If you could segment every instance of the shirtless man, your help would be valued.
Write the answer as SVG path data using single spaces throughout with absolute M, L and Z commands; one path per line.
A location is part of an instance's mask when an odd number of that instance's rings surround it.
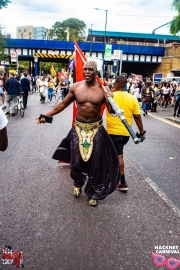
M 97 69 L 97 65 L 95 61 L 90 61 L 90 60 L 85 63 L 83 71 L 85 80 L 74 84 L 70 89 L 68 94 L 63 101 L 59 103 L 50 111 L 45 115 L 52 116 L 57 114 L 62 111 L 74 101 L 77 103 L 77 113 L 75 123 L 68 135 L 61 143 L 54 154 L 52 158 L 65 162 L 69 162 L 71 166 L 71 176 L 74 181 L 74 196 L 79 197 L 81 193 L 81 189 L 88 175 L 88 180 L 85 188 L 85 192 L 89 199 L 89 205 L 94 206 L 98 205 L 98 200 L 104 199 L 109 194 L 115 190 L 120 177 L 117 154 L 114 146 L 109 136 L 102 125 L 101 107 L 105 101 L 108 107 L 110 107 L 102 89 L 96 79 Z M 37 117 L 37 123 L 45 123 L 45 119 Z

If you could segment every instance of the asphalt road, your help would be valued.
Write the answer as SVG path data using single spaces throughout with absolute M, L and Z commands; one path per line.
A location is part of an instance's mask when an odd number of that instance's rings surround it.
M 142 144 L 135 145 L 131 139 L 125 148 L 125 154 L 131 157 L 136 164 L 140 167 L 140 171 L 145 171 L 148 175 L 168 197 L 180 210 L 180 151 L 180 124 L 176 127 L 164 122 L 153 118 L 149 116 L 143 117 L 144 128 L 147 132 L 146 135 L 146 139 Z M 134 125 L 135 131 L 137 129 Z
M 29 97 L 28 107 L 23 118 L 18 115 L 14 117 L 10 116 L 8 126 L 9 146 L 6 152 L 0 153 L 0 236 L 0 246 L 10 245 L 14 250 L 23 251 L 25 257 L 24 262 L 26 269 L 35 270 L 108 270 L 144 270 L 167 269 L 166 265 L 159 268 L 152 260 L 152 252 L 156 251 L 155 246 L 178 246 L 180 253 L 180 213 L 178 209 L 180 205 L 178 196 L 180 188 L 179 181 L 179 137 L 180 130 L 168 124 L 150 117 L 144 118 L 144 124 L 147 131 L 147 139 L 142 144 L 136 145 L 130 140 L 125 149 L 126 171 L 126 178 L 130 189 L 127 194 L 116 191 L 104 200 L 95 209 L 88 206 L 86 195 L 82 192 L 81 197 L 77 199 L 72 196 L 73 183 L 69 175 L 69 166 L 61 166 L 51 158 L 57 146 L 66 135 L 71 127 L 72 113 L 72 105 L 60 114 L 54 117 L 53 124 L 37 125 L 34 119 L 41 113 L 46 113 L 52 106 L 48 104 L 40 104 L 38 95 L 36 94 Z M 173 257 L 180 260 L 180 254 L 165 254 L 166 258 Z M 0 269 L 14 269 L 14 266 L 0 265 Z

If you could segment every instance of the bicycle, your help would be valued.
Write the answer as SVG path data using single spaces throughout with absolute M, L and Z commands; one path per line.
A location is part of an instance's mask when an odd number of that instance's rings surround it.
M 18 109 L 20 112 L 21 117 L 24 117 L 25 109 L 23 103 L 23 93 L 25 92 L 20 92 L 20 96 L 17 97 L 17 102 L 14 109 L 16 116 L 18 113 Z
M 55 90 L 53 91 L 52 102 L 53 108 L 58 102 L 63 100 L 63 90 L 60 89 L 56 92 Z

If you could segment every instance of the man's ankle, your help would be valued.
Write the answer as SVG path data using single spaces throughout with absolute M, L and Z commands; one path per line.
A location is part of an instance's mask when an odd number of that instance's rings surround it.
M 124 184 L 125 182 L 125 175 L 123 173 L 121 176 L 121 184 Z

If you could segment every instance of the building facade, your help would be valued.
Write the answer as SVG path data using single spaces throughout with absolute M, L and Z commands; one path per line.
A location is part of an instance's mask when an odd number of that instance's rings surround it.
M 16 37 L 19 39 L 34 39 L 33 25 L 29 25 L 27 26 L 18 26 L 16 29 Z
M 16 38 L 21 39 L 29 39 L 42 40 L 46 40 L 49 32 L 49 29 L 42 27 L 33 27 L 33 25 L 28 25 L 30 26 L 20 26 L 16 28 Z
M 34 35 L 34 39 L 39 40 L 46 40 L 49 32 L 49 29 L 42 27 L 34 27 L 33 30 Z

